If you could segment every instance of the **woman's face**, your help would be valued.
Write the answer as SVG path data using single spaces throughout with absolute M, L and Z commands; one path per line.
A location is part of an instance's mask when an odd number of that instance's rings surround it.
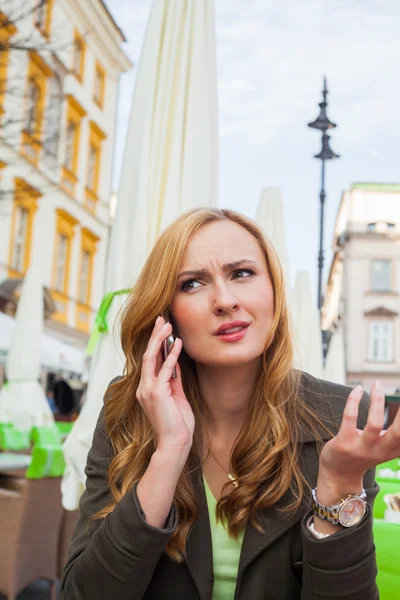
M 185 351 L 194 360 L 205 365 L 221 366 L 238 366 L 254 361 L 262 355 L 272 325 L 274 314 L 274 301 L 272 285 L 264 255 L 257 241 L 248 231 L 236 223 L 227 220 L 214 222 L 204 226 L 193 235 L 188 242 L 178 274 L 178 280 L 171 307 L 173 319 L 178 335 L 182 340 Z M 224 333 L 218 332 L 219 328 L 228 325 L 233 331 Z

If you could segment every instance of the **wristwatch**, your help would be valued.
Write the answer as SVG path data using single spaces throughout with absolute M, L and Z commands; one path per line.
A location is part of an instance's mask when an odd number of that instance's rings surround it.
M 312 489 L 312 497 L 313 499 L 312 506 L 314 514 L 320 518 L 326 520 L 335 525 L 339 524 L 347 528 L 356 526 L 362 519 L 366 513 L 367 505 L 366 499 L 367 497 L 364 488 L 360 494 L 350 494 L 343 498 L 338 504 L 330 506 L 326 506 L 318 502 L 316 494 L 317 492 L 317 488 Z

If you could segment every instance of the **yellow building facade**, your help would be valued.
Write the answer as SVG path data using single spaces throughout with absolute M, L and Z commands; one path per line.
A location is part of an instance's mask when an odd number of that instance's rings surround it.
M 109 204 L 119 76 L 132 67 L 121 47 L 125 37 L 101 0 L 70 1 L 48 0 L 30 11 L 22 11 L 23 17 L 13 21 L 12 15 L 0 13 L 0 310 L 13 313 L 13 301 L 1 293 L 2 285 L 11 279 L 22 279 L 33 260 L 40 267 L 42 279 L 54 303 L 52 314 L 45 324 L 46 329 L 75 346 L 84 348 L 103 294 L 103 281 L 109 231 Z M 29 40 L 29 49 L 21 49 L 20 40 Z

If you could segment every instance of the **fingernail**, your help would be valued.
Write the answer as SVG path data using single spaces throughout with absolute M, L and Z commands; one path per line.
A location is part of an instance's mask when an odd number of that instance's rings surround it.
M 382 389 L 383 387 L 382 382 L 379 380 L 375 380 L 374 382 L 374 386 L 378 389 Z
M 160 318 L 162 317 L 158 316 L 155 322 L 155 326 L 156 325 L 160 322 Z
M 363 387 L 361 385 L 357 385 L 355 388 L 355 390 L 357 393 L 358 394 L 363 393 Z

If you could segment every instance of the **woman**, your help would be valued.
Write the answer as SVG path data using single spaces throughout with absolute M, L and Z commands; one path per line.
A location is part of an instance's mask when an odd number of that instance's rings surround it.
M 126 359 L 125 375 L 111 383 L 87 461 L 87 487 L 80 504 L 81 515 L 74 535 L 62 580 L 63 600 L 143 600 L 297 599 L 340 598 L 367 600 L 378 598 L 375 555 L 372 539 L 372 504 L 378 489 L 374 481 L 374 466 L 400 454 L 399 441 L 400 416 L 383 436 L 384 395 L 379 382 L 372 388 L 370 412 L 360 387 L 354 389 L 315 379 L 292 368 L 292 343 L 281 268 L 273 248 L 252 221 L 230 210 L 198 209 L 181 216 L 160 236 L 130 296 L 123 319 L 121 339 Z M 162 344 L 172 331 L 177 338 L 170 354 L 163 363 Z M 351 494 L 339 524 L 330 508 Z M 310 489 L 317 487 L 316 502 L 312 510 Z M 159 316 L 167 310 L 168 322 Z

